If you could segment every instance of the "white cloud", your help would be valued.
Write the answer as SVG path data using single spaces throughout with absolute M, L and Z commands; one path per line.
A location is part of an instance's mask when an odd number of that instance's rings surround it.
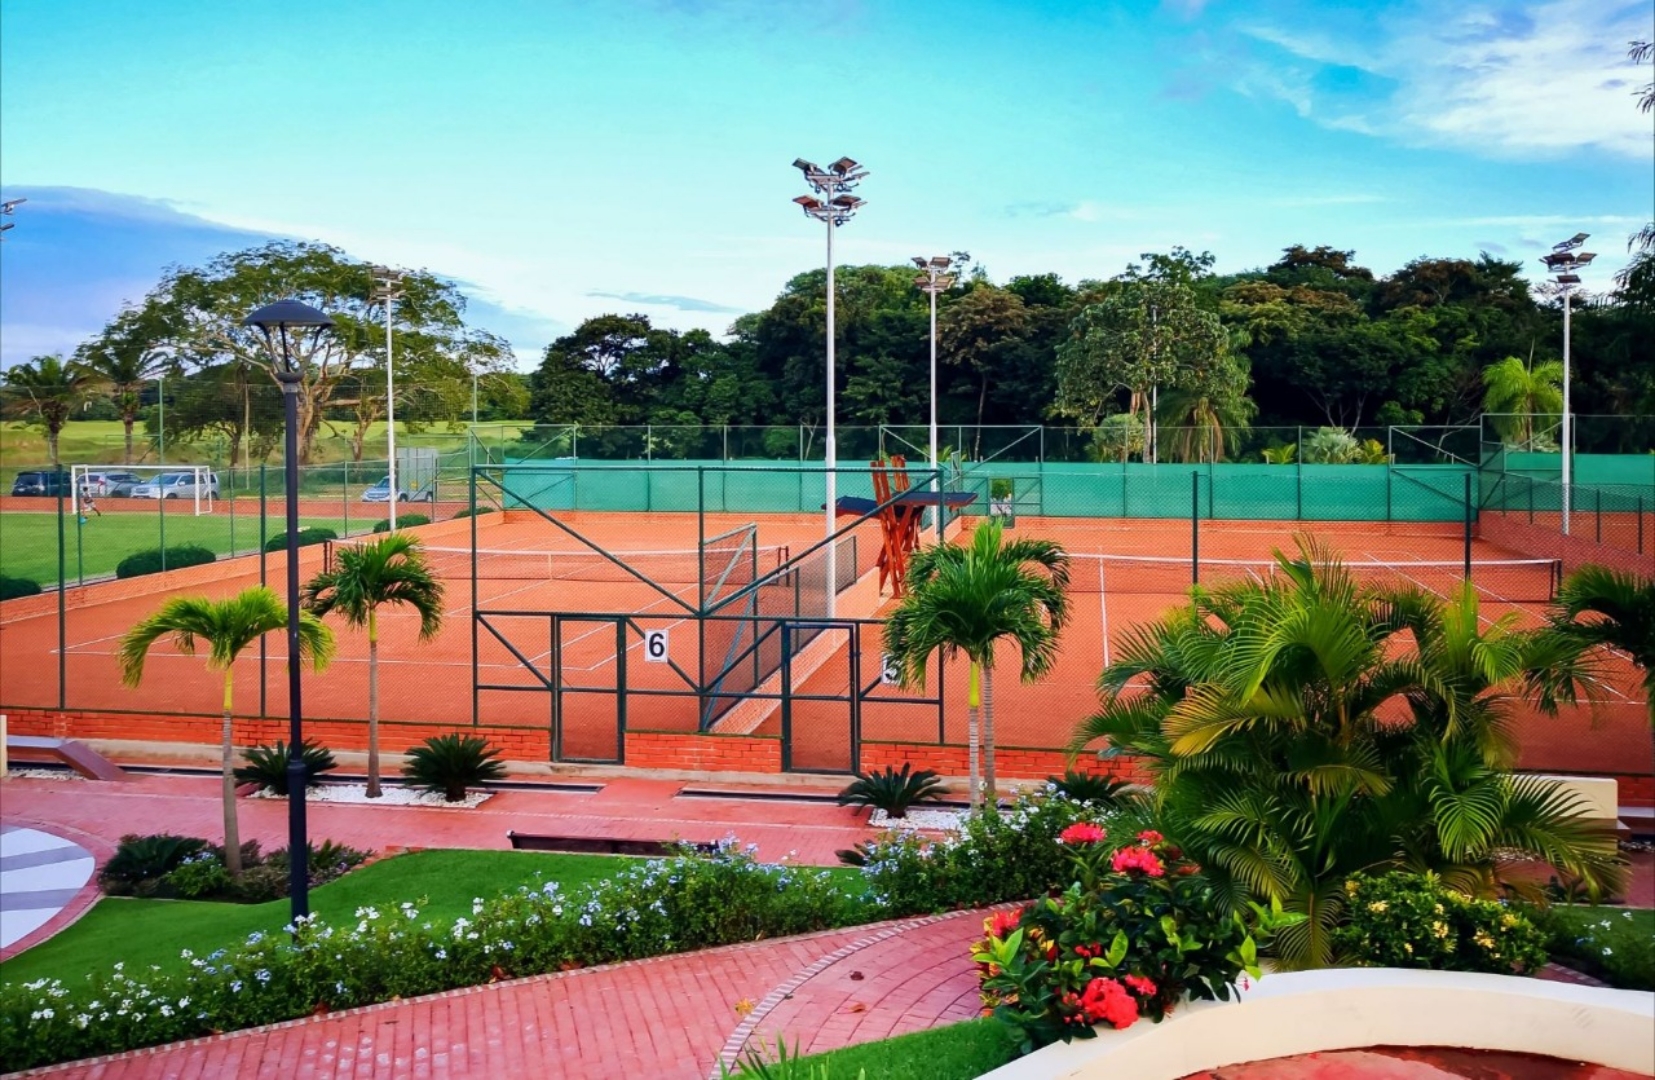
M 1353 101 L 1351 95 L 1317 91 L 1315 81 L 1290 66 L 1271 64 L 1242 76 L 1237 88 L 1249 94 L 1268 93 L 1289 102 L 1299 113 L 1327 126 L 1391 138 L 1409 144 L 1451 148 L 1500 157 L 1551 158 L 1588 148 L 1647 161 L 1655 149 L 1648 117 L 1637 112 L 1631 93 L 1642 73 L 1625 58 L 1627 41 L 1650 33 L 1648 0 L 1545 0 L 1520 4 L 1483 3 L 1457 7 L 1424 0 L 1408 12 L 1364 26 L 1365 35 L 1312 32 L 1270 24 L 1244 28 L 1249 35 L 1323 68 L 1351 68 L 1395 87 L 1380 100 Z

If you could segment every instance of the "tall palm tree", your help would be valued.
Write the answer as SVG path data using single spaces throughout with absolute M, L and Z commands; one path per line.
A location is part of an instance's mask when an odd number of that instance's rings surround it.
M 1505 618 L 1485 625 L 1469 589 L 1450 602 L 1416 591 L 1363 588 L 1326 550 L 1303 544 L 1297 559 L 1279 555 L 1275 575 L 1196 594 L 1191 604 L 1133 632 L 1100 681 L 1104 707 L 1078 728 L 1071 748 L 1078 752 L 1101 738 L 1142 758 L 1155 780 L 1155 795 L 1167 832 L 1186 847 L 1232 902 L 1275 898 L 1307 917 L 1278 940 L 1285 964 L 1316 967 L 1333 959 L 1332 933 L 1341 914 L 1344 883 L 1354 872 L 1392 868 L 1432 870 L 1467 891 L 1492 891 L 1503 852 L 1523 852 L 1602 890 L 1618 882 L 1614 837 L 1582 815 L 1584 807 L 1552 781 L 1514 776 L 1508 722 L 1543 645 Z
M 350 626 L 367 629 L 369 649 L 369 714 L 367 795 L 373 799 L 381 796 L 378 732 L 379 705 L 377 664 L 379 632 L 378 609 L 385 604 L 408 605 L 420 618 L 419 640 L 428 641 L 441 629 L 444 586 L 433 573 L 416 539 L 403 534 L 388 534 L 371 542 L 336 548 L 335 567 L 316 576 L 304 588 L 304 605 L 313 616 L 322 617 L 338 612 Z
M 135 687 L 141 683 L 150 648 L 158 641 L 167 637 L 181 654 L 195 655 L 199 642 L 206 642 L 208 670 L 223 672 L 222 777 L 226 868 L 233 876 L 242 870 L 233 767 L 233 664 L 242 652 L 266 633 L 286 629 L 288 608 L 272 590 L 258 585 L 221 601 L 200 597 L 180 597 L 167 601 L 156 613 L 130 629 L 121 641 L 116 655 L 124 684 Z M 308 660 L 315 671 L 324 669 L 334 653 L 333 634 L 310 613 L 301 612 L 299 627 L 300 662 Z
M 94 389 L 92 377 L 58 355 L 47 355 L 13 366 L 6 374 L 4 393 L 8 413 L 39 423 L 45 430 L 51 463 L 59 464 L 59 436 L 74 411 L 92 396 Z
M 1586 663 L 1581 669 L 1564 664 L 1534 670 L 1534 678 L 1543 698 L 1549 703 L 1560 697 L 1574 699 L 1577 683 L 1598 678 L 1597 664 L 1605 654 L 1623 653 L 1642 673 L 1642 682 L 1652 725 L 1655 725 L 1655 579 L 1586 564 L 1566 577 L 1552 606 L 1543 638 L 1569 658 L 1578 658 Z
M 1188 463 L 1221 461 L 1238 443 L 1256 409 L 1251 400 L 1243 394 L 1213 393 L 1203 388 L 1173 388 L 1161 393 L 1157 418 L 1162 427 L 1174 430 L 1166 441 L 1167 457 Z
M 77 352 L 76 366 L 89 380 L 109 394 L 123 422 L 125 441 L 124 462 L 130 465 L 134 461 L 133 440 L 134 427 L 141 407 L 141 391 L 144 385 L 166 372 L 169 362 L 166 352 L 158 348 L 155 336 L 146 332 L 139 313 L 132 308 L 124 312 L 97 338 L 87 343 Z
M 902 685 L 924 685 L 929 658 L 940 650 L 945 660 L 962 652 L 969 660 L 968 731 L 971 806 L 978 807 L 985 788 L 990 806 L 996 806 L 992 681 L 997 643 L 1010 639 L 1020 650 L 1020 675 L 1024 682 L 1034 682 L 1049 671 L 1056 659 L 1058 637 L 1068 617 L 1069 557 L 1055 542 L 1035 539 L 1004 540 L 1001 522 L 992 519 L 977 526 L 968 546 L 938 544 L 915 553 L 908 573 L 906 594 L 885 625 L 885 648 L 898 666 Z M 983 783 L 979 786 L 979 745 L 981 749 Z M 979 708 L 984 724 L 980 740 L 978 728 Z
M 1485 388 L 1484 411 L 1497 417 L 1496 426 L 1507 441 L 1528 448 L 1535 439 L 1534 418 L 1561 415 L 1563 367 L 1557 360 L 1526 364 L 1518 358 L 1509 356 L 1483 370 L 1483 380 Z

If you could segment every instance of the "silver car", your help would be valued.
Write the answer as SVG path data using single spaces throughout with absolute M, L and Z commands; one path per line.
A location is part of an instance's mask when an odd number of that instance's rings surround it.
M 165 499 L 194 499 L 199 495 L 216 499 L 219 493 L 219 483 L 216 473 L 175 472 L 162 474 L 152 480 L 133 487 L 130 494 L 134 498 Z

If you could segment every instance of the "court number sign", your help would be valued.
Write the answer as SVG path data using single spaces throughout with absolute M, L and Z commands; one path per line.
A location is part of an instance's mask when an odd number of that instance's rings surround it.
M 669 662 L 669 638 L 667 629 L 647 630 L 644 635 L 644 658 L 645 662 L 664 663 Z
M 892 654 L 882 654 L 880 680 L 881 685 L 890 686 L 899 685 L 901 672 L 898 660 Z

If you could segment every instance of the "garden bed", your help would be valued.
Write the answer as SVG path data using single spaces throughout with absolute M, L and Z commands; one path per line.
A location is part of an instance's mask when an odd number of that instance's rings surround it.
M 479 789 L 469 791 L 463 800 L 447 801 L 441 793 L 425 791 L 398 784 L 382 783 L 382 795 L 377 798 L 368 798 L 366 784 L 324 782 L 307 789 L 306 802 L 388 806 L 413 806 L 455 809 L 473 809 L 493 796 L 493 792 Z M 248 797 L 256 799 L 287 799 L 286 794 L 278 794 L 267 787 L 258 790 Z

